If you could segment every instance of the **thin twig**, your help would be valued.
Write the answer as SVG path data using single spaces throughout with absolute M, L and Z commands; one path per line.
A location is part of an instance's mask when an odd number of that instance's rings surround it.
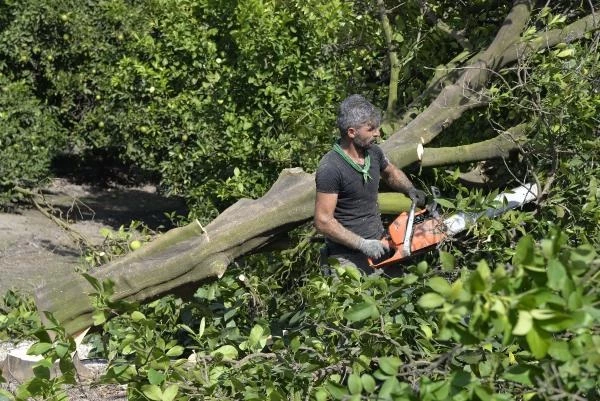
M 51 213 L 54 209 L 44 198 L 41 194 L 33 192 L 24 188 L 18 187 L 13 187 L 15 191 L 28 197 L 32 203 L 40 213 L 49 219 L 66 232 L 77 245 L 83 245 L 84 247 L 91 248 L 92 246 L 91 242 L 86 236 L 75 230 L 65 221 L 55 216 Z M 45 208 L 38 202 L 36 198 L 39 198 L 44 204 Z

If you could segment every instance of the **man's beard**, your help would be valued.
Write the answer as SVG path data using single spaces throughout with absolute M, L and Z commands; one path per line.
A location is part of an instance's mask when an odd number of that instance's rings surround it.
M 368 141 L 360 140 L 359 138 L 355 137 L 354 136 L 353 141 L 354 145 L 359 148 L 364 150 L 369 149 L 372 145 L 372 144 L 376 143 L 376 139 L 372 139 Z

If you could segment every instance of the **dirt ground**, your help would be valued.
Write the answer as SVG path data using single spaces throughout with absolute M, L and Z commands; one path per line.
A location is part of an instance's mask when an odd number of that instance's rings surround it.
M 74 242 L 67 232 L 34 208 L 23 208 L 14 213 L 0 213 L 0 297 L 11 289 L 26 293 L 30 293 L 49 278 L 59 276 L 65 272 L 75 270 L 82 262 L 82 250 Z M 135 220 L 141 221 L 152 229 L 157 229 L 170 223 L 163 213 L 175 211 L 179 214 L 186 214 L 183 202 L 178 199 L 168 199 L 159 195 L 154 186 L 96 188 L 83 185 L 77 185 L 63 179 L 56 179 L 45 192 L 45 199 L 61 212 L 63 217 L 67 218 L 72 229 L 84 235 L 94 244 L 101 244 L 103 240 L 100 231 L 103 227 L 117 229 L 122 225 L 128 226 L 130 221 Z M 78 401 L 121 400 L 125 399 L 124 389 L 119 386 L 100 386 L 93 383 L 82 383 L 69 389 L 69 399 Z M 13 389 L 16 383 L 12 382 L 5 385 Z
M 81 250 L 74 242 L 67 232 L 34 208 L 21 208 L 14 214 L 0 213 L 0 294 L 4 294 L 8 289 L 15 288 L 28 292 L 44 282 L 45 278 L 53 276 L 67 270 L 73 270 L 81 260 Z M 156 229 L 161 225 L 166 226 L 170 223 L 163 213 L 175 211 L 179 213 L 185 213 L 183 201 L 176 199 L 168 199 L 159 195 L 153 186 L 130 188 L 121 187 L 107 188 L 96 188 L 73 184 L 63 179 L 56 179 L 51 186 L 47 188 L 45 195 L 46 200 L 62 213 L 63 217 L 68 219 L 72 229 L 84 235 L 94 244 L 101 244 L 103 240 L 99 230 L 104 227 L 117 229 L 122 225 L 128 226 L 132 220 L 143 221 L 150 229 Z

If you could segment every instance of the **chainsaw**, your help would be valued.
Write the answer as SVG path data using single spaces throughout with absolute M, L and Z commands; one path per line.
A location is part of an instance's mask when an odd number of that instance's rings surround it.
M 435 187 L 431 187 L 434 199 L 432 203 L 428 205 L 424 209 L 417 211 L 415 202 L 413 201 L 408 212 L 403 212 L 394 219 L 389 226 L 384 236 L 381 240 L 389 251 L 384 254 L 381 258 L 375 260 L 369 259 L 369 265 L 373 268 L 380 268 L 404 261 L 415 255 L 428 251 L 446 239 L 447 235 L 443 221 L 437 209 L 437 205 L 436 198 L 440 197 L 439 190 Z
M 538 186 L 534 183 L 527 183 L 497 195 L 488 209 L 478 212 L 465 212 L 459 211 L 448 217 L 443 219 L 438 212 L 436 199 L 440 197 L 439 190 L 432 186 L 433 202 L 422 210 L 416 212 L 416 205 L 413 201 L 409 211 L 401 213 L 390 225 L 384 237 L 381 241 L 389 248 L 389 252 L 377 260 L 369 260 L 369 265 L 374 268 L 382 268 L 396 263 L 405 261 L 413 256 L 427 251 L 435 247 L 443 241 L 461 232 L 483 216 L 490 218 L 495 217 L 510 209 L 518 208 L 529 202 L 536 200 L 538 195 Z

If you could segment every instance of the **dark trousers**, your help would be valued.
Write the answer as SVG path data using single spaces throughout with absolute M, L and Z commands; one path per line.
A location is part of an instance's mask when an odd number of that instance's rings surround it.
M 353 252 L 331 255 L 330 255 L 326 246 L 320 249 L 320 263 L 325 274 L 329 275 L 333 274 L 329 260 L 336 259 L 340 266 L 353 266 L 357 268 L 366 275 L 372 274 L 375 270 L 369 266 L 368 260 L 367 256 L 359 252 Z

